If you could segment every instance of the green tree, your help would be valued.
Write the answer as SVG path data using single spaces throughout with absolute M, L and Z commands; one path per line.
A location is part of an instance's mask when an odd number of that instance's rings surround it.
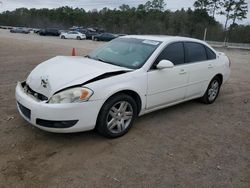
M 204 9 L 204 6 L 195 10 L 190 9 L 186 10 L 183 9 L 173 12 L 169 10 L 164 10 L 165 4 L 166 1 L 155 1 L 151 0 L 144 4 L 138 5 L 138 8 L 123 5 L 118 9 L 113 9 L 103 8 L 102 10 L 86 11 L 81 8 L 62 7 L 54 9 L 49 9 L 45 8 L 41 9 L 27 9 L 23 8 L 12 11 L 7 11 L 0 13 L 0 21 L 1 25 L 20 26 L 42 28 L 55 27 L 59 29 L 66 29 L 73 26 L 94 27 L 104 28 L 108 32 L 132 34 L 155 34 L 176 35 L 192 37 L 202 39 L 204 30 L 207 27 L 207 39 L 212 40 L 223 41 L 224 37 L 223 26 L 214 19 L 208 9 Z M 237 20 L 244 19 L 245 12 L 241 10 L 246 10 L 244 3 L 240 3 L 231 7 L 232 9 L 229 14 L 229 18 L 234 24 L 235 22 L 233 29 L 229 28 L 231 31 L 230 40 L 236 42 L 245 42 L 249 41 L 250 32 L 250 28 L 244 25 L 236 25 Z M 236 2 L 240 2 L 242 0 L 233 0 Z M 223 7 L 222 11 L 226 11 Z
M 217 13 L 219 9 L 220 10 L 222 6 L 223 5 L 222 0 L 210 0 L 210 13 L 211 13 L 213 18 L 215 17 L 216 11 Z
M 236 3 L 235 0 L 224 0 L 223 4 L 224 10 L 223 9 L 220 13 L 221 15 L 225 15 L 226 17 L 225 25 L 224 26 L 224 30 L 228 29 L 227 28 L 228 21 L 229 21 L 231 16 L 231 12 L 233 11 L 235 4 Z
M 140 4 L 139 4 L 137 8 L 138 11 L 146 11 L 145 6 L 146 5 Z
M 195 1 L 193 7 L 194 5 L 195 9 L 199 9 L 206 10 L 208 13 L 209 7 L 211 4 L 210 0 L 197 0 Z
M 165 0 L 153 0 L 151 4 L 152 5 L 152 9 L 162 11 L 164 11 L 166 5 Z
M 119 9 L 122 11 L 126 11 L 130 10 L 130 6 L 125 4 L 124 4 L 120 6 L 119 5 Z
M 194 3 L 194 5 L 195 9 L 199 9 L 206 10 L 207 13 L 211 14 L 214 19 L 216 13 L 222 8 L 223 4 L 222 1 L 224 0 L 196 0 Z
M 241 20 L 245 19 L 248 11 L 248 7 L 246 2 L 244 1 L 246 0 L 225 0 L 223 3 L 224 10 L 219 13 L 226 16 L 226 19 L 224 27 L 225 31 L 227 29 L 228 23 L 231 19 L 233 25 L 235 24 L 237 20 Z
M 166 5 L 165 0 L 153 0 L 151 1 L 147 1 L 144 6 L 146 11 L 154 10 L 163 11 L 164 11 Z
M 223 2 L 224 10 L 225 11 L 221 11 L 221 14 L 226 16 L 226 19 L 224 27 L 225 35 L 225 40 L 224 38 L 225 45 L 228 40 L 229 42 L 229 38 L 231 37 L 231 34 L 232 30 L 236 23 L 236 20 L 240 20 L 245 19 L 248 11 L 247 2 L 246 4 L 245 0 L 226 0 Z M 228 25 L 228 23 L 231 19 L 232 21 L 232 23 L 229 28 L 229 31 L 227 31 Z
M 233 26 L 236 22 L 236 20 L 242 20 L 248 17 L 246 17 L 248 11 L 248 7 L 246 2 L 244 1 L 246 0 L 238 0 L 240 1 L 236 1 L 235 4 L 234 8 L 232 12 L 232 13 L 229 18 L 232 19 L 233 22 L 232 23 Z

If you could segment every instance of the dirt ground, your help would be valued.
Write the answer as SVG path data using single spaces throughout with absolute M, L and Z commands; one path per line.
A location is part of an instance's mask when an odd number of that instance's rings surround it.
M 213 105 L 205 105 L 198 102 L 192 101 L 162 110 L 140 117 L 127 135 L 118 139 L 105 139 L 93 131 L 73 134 L 57 134 L 45 132 L 33 127 L 19 116 L 16 107 L 14 93 L 16 82 L 25 79 L 30 71 L 41 62 L 57 55 L 70 55 L 72 47 L 76 47 L 78 55 L 84 55 L 101 44 L 101 42 L 64 40 L 53 37 L 41 37 L 34 34 L 11 34 L 5 30 L 0 30 L 0 147 L 0 187 L 23 187 L 27 188 L 32 187 L 120 187 L 187 187 L 250 188 L 250 51 L 242 50 L 229 50 L 221 49 L 232 59 L 232 72 L 230 80 L 223 87 L 219 97 Z

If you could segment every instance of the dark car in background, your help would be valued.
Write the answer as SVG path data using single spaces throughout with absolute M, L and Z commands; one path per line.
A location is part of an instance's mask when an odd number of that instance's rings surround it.
M 93 37 L 99 34 L 98 32 L 94 31 L 87 30 L 82 32 L 82 33 L 86 35 L 86 39 L 93 39 Z
M 20 33 L 27 34 L 31 32 L 27 29 L 25 28 L 24 28 L 14 28 L 10 29 L 10 32 L 13 33 Z
M 115 35 L 111 33 L 103 33 L 93 36 L 93 40 L 98 41 L 110 41 L 118 37 L 118 35 Z
M 39 31 L 39 35 L 44 36 L 59 36 L 60 34 L 59 30 L 57 29 L 52 28 L 48 28 L 46 29 L 42 29 Z
M 76 31 L 86 35 L 86 39 L 93 39 L 93 37 L 102 33 L 104 33 L 105 30 L 102 28 L 94 27 L 96 28 L 88 27 L 78 26 L 74 26 L 68 29 L 71 31 Z
M 37 28 L 33 28 L 32 31 L 33 29 L 33 33 L 39 34 L 39 33 L 41 29 Z

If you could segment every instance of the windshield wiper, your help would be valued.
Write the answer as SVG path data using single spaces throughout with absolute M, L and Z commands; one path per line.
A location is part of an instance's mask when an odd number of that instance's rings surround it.
M 117 65 L 117 64 L 103 59 L 97 56 L 98 57 L 91 57 L 88 55 L 85 56 L 85 57 L 99 61 L 105 63 L 117 66 L 124 67 L 120 65 Z
M 120 66 L 112 62 L 110 62 L 101 58 L 97 57 L 96 60 L 100 61 L 105 63 L 114 65 L 118 66 Z
M 106 63 L 113 64 L 113 63 L 107 61 L 101 58 L 97 57 L 90 57 L 89 55 L 85 55 L 84 57 L 96 60 Z

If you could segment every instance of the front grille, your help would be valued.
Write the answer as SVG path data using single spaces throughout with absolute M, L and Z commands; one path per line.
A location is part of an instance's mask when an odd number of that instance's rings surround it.
M 36 92 L 29 87 L 26 83 L 27 82 L 23 82 L 22 85 L 23 88 L 25 92 L 31 95 L 40 101 L 46 101 L 49 99 L 47 97 L 42 94 Z
M 25 107 L 21 104 L 18 102 L 17 101 L 20 110 L 25 117 L 29 119 L 30 119 L 31 114 L 31 110 Z

